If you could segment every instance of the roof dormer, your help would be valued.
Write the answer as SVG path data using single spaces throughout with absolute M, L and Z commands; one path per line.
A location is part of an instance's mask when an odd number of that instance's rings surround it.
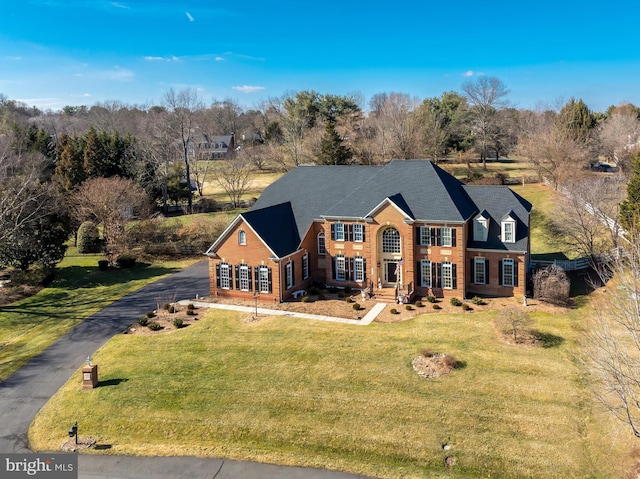
M 474 241 L 480 241 L 485 242 L 487 241 L 490 217 L 486 210 L 482 210 L 474 219 L 473 228 L 473 235 Z

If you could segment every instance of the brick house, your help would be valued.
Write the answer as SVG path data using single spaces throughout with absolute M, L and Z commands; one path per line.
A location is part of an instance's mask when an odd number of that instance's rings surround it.
M 530 203 L 506 186 L 467 186 L 429 160 L 397 160 L 381 166 L 304 166 L 295 168 L 268 187 L 250 211 L 237 216 L 206 253 L 210 259 L 210 287 L 212 296 L 250 298 L 258 291 L 260 300 L 285 300 L 298 291 L 307 289 L 313 282 L 341 287 L 349 285 L 354 289 L 364 289 L 380 298 L 405 299 L 432 294 L 438 297 L 505 296 L 524 296 L 526 288 L 530 244 L 529 229 Z

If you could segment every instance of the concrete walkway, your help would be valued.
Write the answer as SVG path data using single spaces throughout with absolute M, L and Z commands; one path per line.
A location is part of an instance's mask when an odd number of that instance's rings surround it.
M 85 362 L 86 357 L 93 354 L 113 336 L 122 332 L 144 313 L 155 308 L 159 301 L 167 302 L 167 298 L 203 297 L 209 293 L 208 266 L 205 260 L 142 288 L 116 301 L 84 321 L 4 381 L 0 381 L 0 453 L 30 453 L 27 435 L 28 428 L 37 413 L 51 397 Z M 252 462 L 236 461 L 214 458 L 178 457 L 140 457 L 80 454 L 79 459 L 79 479 L 170 479 L 179 478 L 202 479 L 206 478 L 225 479 L 354 479 L 362 476 L 310 468 L 278 466 Z M 61 443 L 66 437 L 70 424 L 60 424 Z M 37 311 L 24 310 L 22 314 L 37 314 Z M 64 304 L 58 304 L 59 311 L 64 312 Z
M 297 312 L 279 310 L 275 309 L 257 308 L 258 315 L 267 316 L 274 316 L 297 317 L 313 320 L 334 322 L 339 323 L 365 326 L 371 324 L 373 321 L 384 308 L 387 303 L 376 303 L 361 320 L 357 320 L 321 315 L 310 314 Z M 182 300 L 177 303 L 184 305 L 192 303 L 199 308 L 209 308 L 238 311 L 239 312 L 252 313 L 256 313 L 256 308 L 252 307 L 199 301 L 186 300 Z

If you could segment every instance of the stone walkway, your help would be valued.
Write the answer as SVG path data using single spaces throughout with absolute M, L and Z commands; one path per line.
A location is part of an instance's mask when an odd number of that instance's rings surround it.
M 365 326 L 371 324 L 373 321 L 384 308 L 387 303 L 376 303 L 361 320 L 357 320 L 321 315 L 310 314 L 297 312 L 260 308 L 257 309 L 258 315 L 269 316 L 279 316 L 304 318 L 314 320 L 334 322 L 346 324 L 359 325 Z M 211 308 L 237 311 L 248 313 L 256 313 L 256 308 L 244 306 L 216 303 L 187 300 L 181 300 L 178 304 L 185 305 L 190 303 L 199 308 Z

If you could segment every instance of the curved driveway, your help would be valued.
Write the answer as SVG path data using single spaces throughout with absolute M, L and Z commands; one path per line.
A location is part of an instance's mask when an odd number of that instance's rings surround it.
M 27 431 L 34 417 L 50 398 L 83 364 L 87 356 L 91 355 L 114 335 L 123 331 L 138 317 L 155 308 L 159 298 L 185 299 L 209 295 L 207 260 L 203 260 L 188 268 L 144 287 L 111 304 L 87 319 L 0 384 L 0 453 L 29 453 Z M 314 469 L 268 465 L 249 462 L 233 461 L 211 458 L 171 457 L 142 458 L 140 457 L 79 455 L 79 478 L 105 479 L 172 478 L 261 479 L 280 478 L 341 479 L 363 477 Z M 67 425 L 61 425 L 61 431 L 66 431 Z

